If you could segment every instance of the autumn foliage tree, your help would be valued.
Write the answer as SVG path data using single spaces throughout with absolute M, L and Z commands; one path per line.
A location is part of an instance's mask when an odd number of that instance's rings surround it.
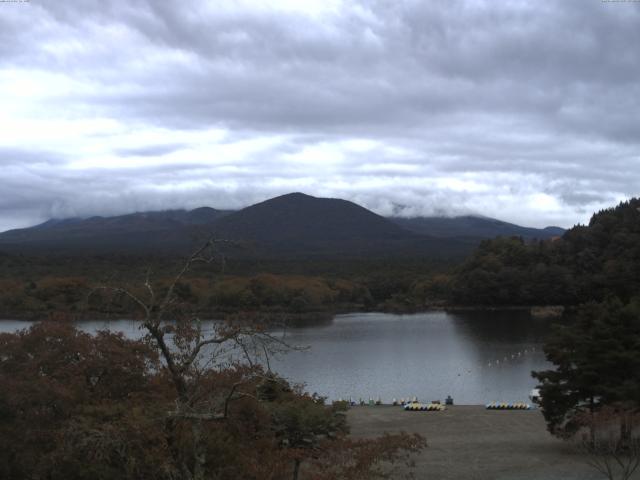
M 42 322 L 18 333 L 0 335 L 0 472 L 0 478 L 97 479 L 166 479 L 177 480 L 224 479 L 271 479 L 310 478 L 317 480 L 374 478 L 387 472 L 379 465 L 407 461 L 410 454 L 424 447 L 424 439 L 415 435 L 390 435 L 378 440 L 350 440 L 343 410 L 292 386 L 272 372 L 263 360 L 276 350 L 291 348 L 283 338 L 273 337 L 265 327 L 239 314 L 225 322 L 208 323 L 206 327 L 188 310 L 180 284 L 185 274 L 195 265 L 215 262 L 217 242 L 208 242 L 188 259 L 169 284 L 155 285 L 149 273 L 140 286 L 101 286 L 95 290 L 105 300 L 112 296 L 128 299 L 139 308 L 143 337 L 139 340 L 126 339 L 121 335 L 103 331 L 91 336 L 64 322 Z
M 123 338 L 120 334 L 101 332 L 94 336 L 79 331 L 67 323 L 43 322 L 16 334 L 4 334 L 0 335 L 0 435 L 0 478 L 66 478 L 67 470 L 73 463 L 73 457 L 99 439 L 108 440 L 97 452 L 108 456 L 116 453 L 134 460 L 138 457 L 133 450 L 135 441 L 142 445 L 155 436 L 135 419 L 141 409 L 148 415 L 147 405 L 153 406 L 156 402 L 151 400 L 160 394 L 152 369 L 157 363 L 157 355 L 148 345 Z M 134 465 L 118 464 L 111 468 L 99 463 L 91 463 L 90 469 L 100 468 L 102 472 L 91 472 L 96 478 L 112 478 L 109 474 L 121 474 L 125 479 L 144 472 Z M 72 478 L 85 478 L 80 474 Z M 101 423 L 100 418 L 110 420 Z

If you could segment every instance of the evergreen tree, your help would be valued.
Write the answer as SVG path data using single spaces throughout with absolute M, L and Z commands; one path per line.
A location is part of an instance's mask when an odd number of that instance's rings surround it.
M 557 327 L 545 346 L 545 353 L 549 361 L 555 365 L 555 370 L 532 372 L 533 376 L 540 381 L 541 405 L 550 432 L 559 436 L 570 436 L 582 425 L 578 420 L 585 411 L 594 412 L 604 406 L 623 405 L 627 408 L 640 408 L 640 299 L 635 299 L 626 305 L 616 298 L 611 298 L 601 303 L 589 303 L 581 306 L 573 325 Z

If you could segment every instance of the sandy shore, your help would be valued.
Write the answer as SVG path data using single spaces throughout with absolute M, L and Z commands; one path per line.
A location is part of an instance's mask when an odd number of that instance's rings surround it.
M 538 410 L 524 411 L 496 411 L 486 410 L 481 406 L 453 406 L 442 412 L 408 412 L 399 407 L 378 406 L 374 407 L 352 407 L 347 414 L 353 437 L 367 437 L 380 435 L 384 432 L 397 432 L 402 431 L 419 433 L 426 438 L 429 446 L 415 458 L 415 478 L 434 480 L 593 480 L 604 478 L 587 465 L 584 458 L 570 444 L 554 438 L 546 430 L 542 415 Z

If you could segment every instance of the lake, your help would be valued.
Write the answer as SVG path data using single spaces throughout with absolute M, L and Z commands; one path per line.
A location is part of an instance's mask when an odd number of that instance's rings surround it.
M 543 342 L 550 329 L 550 321 L 531 318 L 528 313 L 515 311 L 492 311 L 455 313 L 435 312 L 401 315 L 377 313 L 355 313 L 336 316 L 330 323 L 286 330 L 285 336 L 289 343 L 310 348 L 278 356 L 271 361 L 271 368 L 295 383 L 306 383 L 307 390 L 334 399 L 380 398 L 387 404 L 394 398 L 418 397 L 421 401 L 442 400 L 450 394 L 458 404 L 482 404 L 494 401 L 528 401 L 527 396 L 536 383 L 531 377 L 530 371 L 550 368 L 542 351 Z M 80 328 L 90 333 L 103 328 L 120 331 L 133 338 L 140 336 L 137 322 L 129 320 L 87 321 L 77 323 Z M 14 331 L 29 325 L 25 322 L 0 320 L 0 331 Z

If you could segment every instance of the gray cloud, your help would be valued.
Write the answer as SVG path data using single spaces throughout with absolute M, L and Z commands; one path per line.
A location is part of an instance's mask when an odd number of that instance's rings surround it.
M 160 156 L 177 151 L 187 146 L 184 144 L 161 144 L 159 145 L 146 145 L 138 147 L 126 148 L 117 148 L 114 153 L 123 157 L 136 156 L 151 157 Z
M 596 0 L 510 1 L 457 0 L 426 2 L 306 2 L 307 12 L 295 1 L 271 8 L 249 2 L 195 2 L 136 0 L 128 2 L 32 2 L 0 5 L 0 92 L 0 103 L 10 105 L 0 124 L 17 129 L 14 134 L 0 132 L 0 161 L 6 170 L 0 181 L 0 228 L 22 225 L 52 216 L 123 213 L 134 210 L 201 206 L 235 208 L 292 190 L 351 199 L 384 214 L 480 213 L 530 225 L 560 224 L 566 226 L 586 220 L 591 212 L 638 193 L 640 158 L 640 63 L 635 46 L 640 44 L 640 3 Z

